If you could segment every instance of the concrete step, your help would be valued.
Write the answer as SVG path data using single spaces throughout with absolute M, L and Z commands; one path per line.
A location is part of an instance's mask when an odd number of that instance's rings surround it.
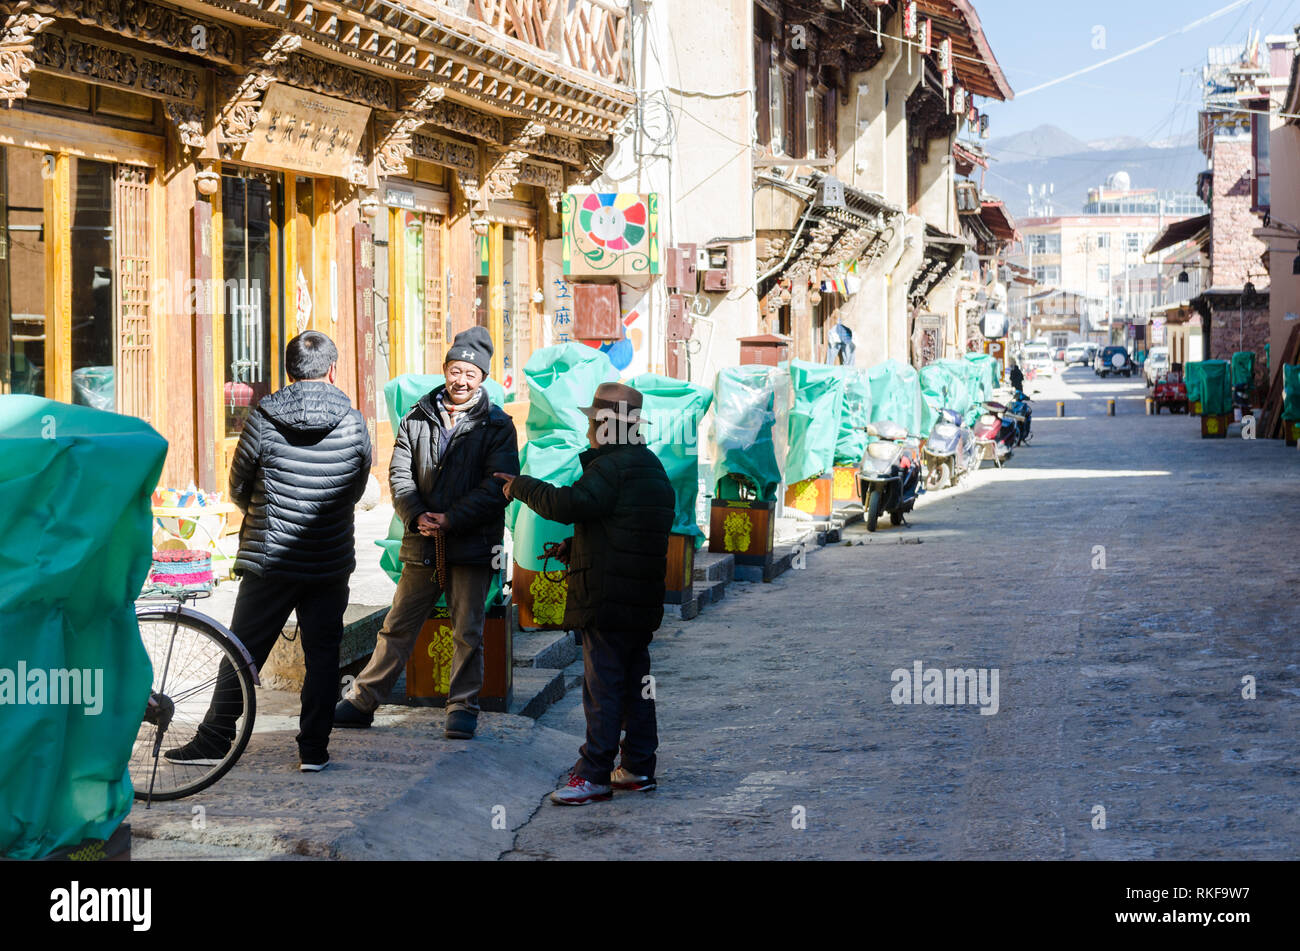
M 513 673 L 513 692 L 508 713 L 537 719 L 553 704 L 563 697 L 567 688 L 566 669 L 516 667 Z
M 693 578 L 696 586 L 703 582 L 729 582 L 735 578 L 735 558 L 732 554 L 713 553 L 706 550 L 702 550 L 695 553 Z
M 563 668 L 573 662 L 578 655 L 578 649 L 573 635 L 567 631 L 537 631 L 517 630 L 514 635 L 513 648 L 513 664 L 516 669 L 525 668 Z

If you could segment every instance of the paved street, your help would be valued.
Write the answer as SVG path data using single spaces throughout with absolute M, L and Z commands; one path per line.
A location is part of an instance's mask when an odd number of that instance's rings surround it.
M 1300 711 L 1296 537 L 1288 521 L 1300 499 L 1300 454 L 1272 441 L 1201 440 L 1195 418 L 1144 415 L 1140 382 L 1102 380 L 1077 367 L 1038 393 L 1034 444 L 966 491 L 929 496 L 904 528 L 851 532 L 846 544 L 812 553 L 806 571 L 790 571 L 771 584 L 734 584 L 724 602 L 690 623 L 667 622 L 653 645 L 661 733 L 660 790 L 577 809 L 542 806 L 518 834 L 508 858 L 825 858 L 1242 859 L 1299 857 L 1297 722 Z M 981 716 L 978 705 L 893 704 L 891 671 L 924 668 L 988 668 L 999 673 L 997 714 Z M 582 729 L 580 698 L 574 691 L 539 722 L 576 735 Z M 1255 677 L 1257 699 L 1243 699 L 1242 677 Z M 1105 396 L 1119 398 L 1118 417 L 1105 417 Z M 1056 398 L 1067 399 L 1067 418 L 1053 419 Z

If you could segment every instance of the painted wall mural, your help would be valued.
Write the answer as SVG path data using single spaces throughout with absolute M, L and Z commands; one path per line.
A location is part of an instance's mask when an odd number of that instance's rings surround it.
M 562 204 L 564 273 L 569 276 L 622 276 L 655 275 L 661 273 L 660 258 L 661 251 L 658 231 L 658 193 L 592 193 L 565 193 Z

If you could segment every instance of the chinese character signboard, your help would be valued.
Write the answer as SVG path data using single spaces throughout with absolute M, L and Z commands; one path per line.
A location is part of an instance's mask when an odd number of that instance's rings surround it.
M 283 83 L 275 83 L 268 90 L 255 127 L 242 155 L 243 161 L 318 175 L 344 177 L 357 154 L 370 113 L 369 107 L 294 88 Z
M 563 269 L 566 276 L 622 276 L 655 275 L 661 273 L 658 227 L 658 194 L 594 193 L 566 193 L 563 199 Z

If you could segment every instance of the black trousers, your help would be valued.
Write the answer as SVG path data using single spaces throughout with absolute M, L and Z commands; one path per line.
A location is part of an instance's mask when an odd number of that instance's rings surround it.
M 591 783 L 608 785 L 617 754 L 621 753 L 621 765 L 634 774 L 654 777 L 658 742 L 655 702 L 649 683 L 644 680 L 650 673 L 649 639 L 646 635 L 601 631 L 593 627 L 582 630 L 584 670 L 583 701 L 587 732 L 574 772 Z M 626 734 L 620 745 L 620 733 Z
M 345 579 L 312 583 L 264 579 L 250 573 L 242 576 L 231 624 L 232 633 L 245 645 L 259 670 L 264 665 L 291 612 L 296 611 L 306 670 L 301 695 L 300 728 L 297 740 L 303 758 L 318 757 L 326 752 L 339 690 L 339 653 L 343 630 L 343 615 L 348 603 L 349 589 Z M 234 740 L 236 719 L 243 708 L 238 685 L 228 661 L 223 661 L 210 707 L 198 731 L 199 736 L 227 749 Z

